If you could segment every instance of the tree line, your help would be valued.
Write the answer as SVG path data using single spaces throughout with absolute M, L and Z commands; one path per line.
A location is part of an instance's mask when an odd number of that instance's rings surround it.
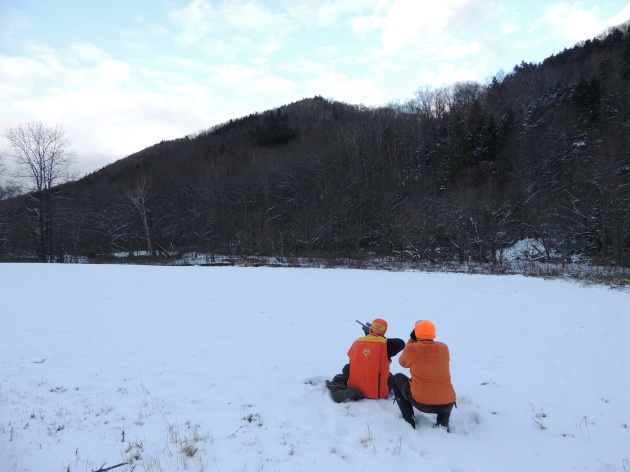
M 416 260 L 500 263 L 504 249 L 524 238 L 537 238 L 545 248 L 540 259 L 568 261 L 581 254 L 607 264 L 630 265 L 630 34 L 626 25 L 555 55 L 540 64 L 520 63 L 509 74 L 498 74 L 485 84 L 462 82 L 441 88 L 420 90 L 407 102 L 377 107 L 357 106 L 316 97 L 238 119 L 177 140 L 161 142 L 76 181 L 43 183 L 21 197 L 5 191 L 0 217 L 0 256 L 4 259 L 32 257 L 42 260 L 61 260 L 67 255 L 105 255 L 142 250 L 154 254 L 176 255 L 189 252 L 286 257 L 380 255 L 396 255 Z

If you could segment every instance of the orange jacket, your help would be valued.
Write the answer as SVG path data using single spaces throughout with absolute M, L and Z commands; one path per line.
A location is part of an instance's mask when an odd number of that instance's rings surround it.
M 349 378 L 347 383 L 349 387 L 358 389 L 366 397 L 372 399 L 386 399 L 389 393 L 389 388 L 387 384 L 389 373 L 389 369 L 391 362 L 387 356 L 387 339 L 382 336 L 367 335 L 367 336 L 357 339 L 352 345 L 348 352 L 350 360 L 350 367 Z
M 415 341 L 410 338 L 399 359 L 400 366 L 410 369 L 411 377 L 411 392 L 414 399 L 419 403 L 427 405 L 442 405 L 456 402 L 456 395 L 451 383 L 450 368 L 449 364 L 450 360 L 449 350 L 446 344 L 434 341 Z

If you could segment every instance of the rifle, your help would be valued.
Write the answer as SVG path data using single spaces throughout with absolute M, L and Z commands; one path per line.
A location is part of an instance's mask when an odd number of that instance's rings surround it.
M 369 334 L 369 329 L 371 324 L 370 322 L 364 323 L 363 323 L 358 320 L 354 320 L 361 325 L 364 332 L 366 336 Z

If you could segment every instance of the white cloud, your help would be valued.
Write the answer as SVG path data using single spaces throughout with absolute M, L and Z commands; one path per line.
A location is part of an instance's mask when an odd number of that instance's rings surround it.
M 471 80 L 471 77 L 478 77 L 482 68 L 478 65 L 473 66 L 459 65 L 454 63 L 442 62 L 437 67 L 424 70 L 420 75 L 421 83 L 430 84 L 435 87 L 450 85 L 456 82 L 462 82 Z
M 337 71 L 327 63 L 303 59 L 286 67 L 287 72 L 299 75 L 299 86 L 296 82 L 293 100 L 320 95 L 326 98 L 331 98 L 349 103 L 371 105 L 383 104 L 387 102 L 388 98 L 384 88 L 379 83 L 381 76 L 377 74 L 371 74 L 360 77 L 354 77 Z
M 242 32 L 256 36 L 260 34 L 265 35 L 275 34 L 295 29 L 291 20 L 284 14 L 274 14 L 269 8 L 261 7 L 258 3 L 251 1 L 247 2 L 233 1 L 222 4 L 221 12 L 221 16 L 230 30 Z
M 475 42 L 468 43 L 460 41 L 455 40 L 451 44 L 447 44 L 446 48 L 443 52 L 443 57 L 449 59 L 462 59 L 476 55 L 480 53 L 481 47 L 479 43 Z
M 69 59 L 76 67 L 70 70 L 65 80 L 70 80 L 67 84 L 68 88 L 87 88 L 92 89 L 111 88 L 120 86 L 130 79 L 131 71 L 131 66 L 125 62 L 111 57 L 101 49 L 86 43 L 78 43 L 70 46 L 70 51 L 74 56 Z
M 545 16 L 545 22 L 554 30 L 558 31 L 562 37 L 572 42 L 576 42 L 580 40 L 591 38 L 602 32 L 605 26 L 598 21 L 598 12 L 596 7 L 587 10 L 580 5 L 562 3 L 550 6 L 547 10 Z
M 181 9 L 176 9 L 171 12 L 171 18 L 180 31 L 175 37 L 177 41 L 187 45 L 197 45 L 207 52 L 214 54 L 233 56 L 240 54 L 254 55 L 258 53 L 268 55 L 284 48 L 287 36 L 299 27 L 286 13 L 276 14 L 269 8 L 254 1 L 225 1 L 215 5 L 208 0 L 193 0 L 190 4 Z
M 205 96 L 171 96 L 166 93 L 133 92 L 126 90 L 95 90 L 89 91 L 60 94 L 22 103 L 22 108 L 27 114 L 29 110 L 45 122 L 62 123 L 73 140 L 73 147 L 77 150 L 83 166 L 83 154 L 93 155 L 96 149 L 99 155 L 119 159 L 165 139 L 175 139 L 208 125 L 201 116 L 195 113 L 195 108 L 209 104 Z
M 503 33 L 510 34 L 515 33 L 520 30 L 520 29 L 517 23 L 509 21 L 502 24 L 501 29 Z
M 204 0 L 193 0 L 189 5 L 181 9 L 176 9 L 171 12 L 171 17 L 175 24 L 181 28 L 181 32 L 176 37 L 177 40 L 185 44 L 192 45 L 196 44 L 203 40 L 217 25 L 216 19 L 217 15 L 215 10 L 212 4 Z
M 352 22 L 353 29 L 358 36 L 365 37 L 375 32 L 381 31 L 381 42 L 384 52 L 388 54 L 396 53 L 407 47 L 416 47 L 420 43 L 426 42 L 441 41 L 440 35 L 454 27 L 463 28 L 472 28 L 497 14 L 497 9 L 493 3 L 488 0 L 443 0 L 438 2 L 423 0 L 382 0 L 376 7 L 370 15 L 358 17 Z
M 2 70 L 2 74 L 0 74 L 0 100 L 6 105 L 22 98 L 32 95 L 35 82 L 38 78 L 48 74 L 45 64 L 33 58 L 25 57 L 20 57 L 0 56 L 0 70 Z
M 608 26 L 617 26 L 630 20 L 630 2 L 627 3 L 619 13 L 614 16 L 606 22 Z
M 287 2 L 286 11 L 291 20 L 302 28 L 345 28 L 347 22 L 351 22 L 356 16 L 362 15 L 366 12 L 371 12 L 381 0 L 302 0 L 298 2 Z
M 331 72 L 331 73 L 313 78 L 306 83 L 306 88 L 313 91 L 310 95 L 321 95 L 327 98 L 332 98 L 344 101 L 353 104 L 376 105 L 381 105 L 386 101 L 386 97 L 382 89 L 369 78 L 359 79 L 354 79 L 343 74 Z
M 207 79 L 207 84 L 216 90 L 229 90 L 229 94 L 233 97 L 248 101 L 251 103 L 262 100 L 267 102 L 271 99 L 281 99 L 282 96 L 293 94 L 297 87 L 295 83 L 289 79 L 277 74 L 273 70 L 263 67 L 247 67 L 236 65 L 225 65 L 217 68 Z M 281 105 L 283 103 L 277 103 L 270 107 Z
M 70 90 L 85 90 L 116 87 L 128 80 L 130 75 L 130 66 L 124 62 L 112 58 L 100 49 L 85 43 L 77 43 L 60 53 L 52 49 L 38 46 L 30 45 L 27 52 L 31 56 L 0 56 L 3 73 L 0 79 L 0 98 L 7 88 L 11 88 L 16 95 L 10 97 L 11 101 L 30 95 L 49 94 L 61 93 Z
M 60 52 L 40 47 L 30 47 L 31 57 L 0 56 L 0 68 L 5 72 L 0 77 L 0 99 L 3 103 L 0 129 L 34 120 L 63 124 L 79 154 L 81 172 L 90 171 L 88 165 L 95 167 L 95 159 L 107 156 L 108 160 L 118 159 L 164 139 L 174 139 L 211 124 L 206 121 L 207 111 L 211 106 L 207 89 L 189 82 L 185 75 L 161 74 L 157 70 L 145 71 L 154 81 L 155 91 L 143 90 L 141 85 L 132 80 L 132 69 L 129 64 L 112 58 L 101 49 L 86 43 L 77 43 Z M 90 157 L 89 164 L 84 162 L 83 153 Z M 136 79 L 143 74 L 138 67 Z M 107 163 L 103 160 L 99 167 Z

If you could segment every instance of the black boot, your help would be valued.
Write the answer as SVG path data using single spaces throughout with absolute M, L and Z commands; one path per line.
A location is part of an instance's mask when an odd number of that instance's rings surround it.
M 397 384 L 394 380 L 396 376 L 400 376 L 404 377 L 404 374 L 398 374 L 390 377 L 390 382 L 387 382 L 395 396 L 395 401 L 398 405 L 404 420 L 411 425 L 411 427 L 415 429 L 415 420 L 413 407 L 409 401 L 405 399 Z
M 411 427 L 415 429 L 415 419 L 412 405 L 403 398 L 396 398 L 396 402 L 398 405 L 402 415 L 403 419 L 411 425 Z
M 399 389 L 394 388 L 393 391 L 395 396 L 395 400 L 400 410 L 404 420 L 407 422 L 415 429 L 415 419 L 414 414 L 413 407 L 402 395 L 398 390 Z
M 436 428 L 441 426 L 446 428 L 447 432 L 450 432 L 449 423 L 450 416 L 450 412 L 446 412 L 448 413 L 443 413 L 437 414 L 436 424 Z

